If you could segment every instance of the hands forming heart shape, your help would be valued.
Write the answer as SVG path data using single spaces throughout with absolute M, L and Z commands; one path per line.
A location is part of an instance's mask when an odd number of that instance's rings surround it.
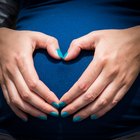
M 49 114 L 56 117 L 59 116 L 58 107 L 63 108 L 61 111 L 61 116 L 66 117 L 74 114 L 73 119 L 74 122 L 78 122 L 90 116 L 92 120 L 102 116 L 114 107 L 123 97 L 127 92 L 140 72 L 140 25 L 135 27 L 121 30 L 105 30 L 95 31 L 88 34 L 72 41 L 69 48 L 67 53 L 63 57 L 59 48 L 58 41 L 53 37 L 44 34 L 39 32 L 27 31 L 16 31 L 4 28 L 0 29 L 1 36 L 0 37 L 0 82 L 3 92 L 5 98 L 8 104 L 15 113 L 18 116 L 27 122 L 28 117 L 27 114 L 29 114 L 35 117 L 39 117 L 41 119 L 47 119 L 47 114 Z M 76 58 L 80 53 L 81 50 L 95 50 L 94 58 L 79 79 L 63 96 L 60 100 L 57 97 L 39 78 L 34 67 L 33 59 L 32 57 L 34 50 L 39 48 L 46 49 L 49 55 L 55 59 L 64 59 L 64 61 L 69 61 Z

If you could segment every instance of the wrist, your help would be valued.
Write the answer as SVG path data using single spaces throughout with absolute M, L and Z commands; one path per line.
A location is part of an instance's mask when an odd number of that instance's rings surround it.
M 7 37 L 5 38 L 9 37 L 6 35 L 12 35 L 10 34 L 14 32 L 12 31 L 16 31 L 15 30 L 7 28 L 8 27 L 1 27 L 0 30 L 0 38 L 5 37 L 3 38 Z
M 127 34 L 129 37 L 130 42 L 134 45 L 139 53 L 140 53 L 140 26 L 136 26 L 129 28 L 125 30 Z
M 136 41 L 140 43 L 140 26 L 133 26 L 135 27 L 130 27 L 132 28 L 125 29 L 127 33 L 131 38 L 136 40 Z

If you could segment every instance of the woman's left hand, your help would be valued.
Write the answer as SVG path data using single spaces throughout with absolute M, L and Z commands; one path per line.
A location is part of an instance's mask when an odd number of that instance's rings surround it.
M 64 96 L 60 99 L 61 105 L 68 104 L 62 111 L 60 116 L 65 117 L 71 114 L 75 114 L 72 121 L 76 122 L 80 121 L 90 116 L 92 120 L 102 116 L 114 107 L 123 97 L 127 92 L 140 72 L 140 26 L 135 27 L 121 30 L 103 30 L 92 32 L 80 38 L 76 39 L 72 42 L 68 51 L 68 54 L 65 60 L 68 61 L 77 57 L 81 50 L 95 50 L 94 58 L 89 65 L 77 82 L 73 86 Z

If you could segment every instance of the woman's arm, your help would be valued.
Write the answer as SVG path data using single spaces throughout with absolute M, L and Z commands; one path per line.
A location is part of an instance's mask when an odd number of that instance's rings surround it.
M 70 46 L 67 57 L 64 59 L 67 61 L 73 59 L 77 57 L 81 50 L 95 50 L 94 58 L 89 65 L 78 81 L 74 85 L 60 100 L 61 101 L 60 105 L 67 104 L 67 106 L 62 110 L 61 115 L 65 117 L 71 114 L 75 114 L 73 120 L 76 121 L 80 121 L 90 116 L 93 119 L 100 117 L 110 110 L 122 99 L 129 89 L 138 75 L 140 71 L 140 26 L 130 28 L 121 30 L 103 30 L 92 32 L 78 39 L 75 39 Z
M 39 78 L 34 67 L 33 59 L 32 56 L 34 51 L 39 48 L 46 49 L 49 54 L 54 58 L 56 59 L 60 59 L 58 55 L 57 54 L 58 44 L 57 40 L 53 37 L 44 34 L 39 32 L 27 31 L 19 31 L 13 30 L 6 28 L 0 28 L 0 84 L 2 88 L 4 96 L 8 104 L 11 108 L 18 116 L 24 120 L 27 120 L 27 117 L 26 113 L 31 115 L 35 117 L 38 117 L 42 119 L 46 119 L 47 115 L 48 114 L 49 114 L 54 116 L 54 112 L 55 112 L 55 116 L 58 116 L 58 112 L 56 108 L 58 107 L 58 103 L 59 101 L 57 97 Z
M 34 67 L 32 56 L 34 50 L 38 48 L 48 49 L 47 50 L 50 55 L 56 59 L 60 59 L 58 55 L 56 50 L 59 48 L 57 40 L 54 37 L 48 36 L 42 33 L 37 32 L 25 31 L 18 31 L 11 29 L 7 28 L 14 28 L 14 25 L 18 11 L 18 3 L 13 0 L 2 0 L 0 3 L 0 60 L 0 84 L 2 88 L 4 96 L 7 102 L 11 108 L 18 116 L 24 120 L 27 120 L 27 114 L 44 119 L 48 116 L 46 114 L 54 115 L 54 111 L 56 117 L 58 113 L 57 109 L 58 105 L 58 99 L 54 93 L 48 89 L 48 87 L 41 81 L 40 81 L 38 76 Z

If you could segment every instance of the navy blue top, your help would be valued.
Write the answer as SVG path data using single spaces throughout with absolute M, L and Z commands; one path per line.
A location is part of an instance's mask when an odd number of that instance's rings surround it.
M 57 38 L 59 42 L 60 47 L 63 53 L 65 53 L 69 47 L 70 42 L 74 39 L 84 35 L 92 31 L 103 29 L 121 29 L 130 27 L 140 25 L 140 4 L 135 0 L 97 0 L 99 1 L 91 0 L 24 0 L 20 0 L 20 11 L 18 17 L 16 29 L 19 30 L 28 30 L 39 31 Z M 16 117 L 6 104 L 1 91 L 0 94 L 0 129 L 3 131 L 8 131 L 14 135 L 33 136 L 38 137 L 41 139 L 51 137 L 51 139 L 55 138 L 58 136 L 62 138 L 72 137 L 72 135 L 79 136 L 79 133 L 82 138 L 86 138 L 91 137 L 97 139 L 106 139 L 121 135 L 125 133 L 129 133 L 132 131 L 140 130 L 140 111 L 140 76 L 139 76 L 124 98 L 119 102 L 117 106 L 104 116 L 95 121 L 91 121 L 89 118 L 79 123 L 73 124 L 71 116 L 65 119 L 49 117 L 48 121 L 44 121 L 31 117 L 30 116 L 29 122 L 25 123 Z M 93 57 L 93 53 L 91 52 L 83 51 L 78 58 L 70 62 L 66 62 L 54 60 L 47 54 L 45 50 L 37 50 L 34 54 L 34 61 L 37 72 L 41 80 L 53 91 L 54 91 L 59 98 L 74 84 L 89 64 Z

